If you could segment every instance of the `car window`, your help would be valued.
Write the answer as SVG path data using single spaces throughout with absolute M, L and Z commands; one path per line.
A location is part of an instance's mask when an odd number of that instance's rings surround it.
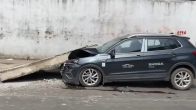
M 142 39 L 133 39 L 125 41 L 124 42 L 117 46 L 116 45 L 115 52 L 118 53 L 125 53 L 136 52 L 140 52 L 142 47 Z
M 147 42 L 147 50 L 150 51 L 161 50 L 174 49 L 180 47 L 180 45 L 175 39 L 165 38 L 154 38 L 156 39 L 152 38 L 154 39 L 148 39 Z
M 103 44 L 103 45 L 96 48 L 100 54 L 101 53 L 102 53 L 106 51 L 111 47 L 117 43 L 124 39 L 125 38 L 118 38 L 114 39 L 110 41 Z

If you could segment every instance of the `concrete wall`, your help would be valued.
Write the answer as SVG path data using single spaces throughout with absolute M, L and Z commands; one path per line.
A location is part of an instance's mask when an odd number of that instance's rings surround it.
M 158 33 L 176 33 L 180 31 L 186 32 L 186 35 L 191 37 L 191 41 L 195 44 L 196 40 L 196 2 L 188 0 L 142 0 L 0 0 L 0 54 L 18 57 L 23 57 L 40 58 L 52 56 L 66 51 L 72 49 L 90 44 L 98 43 L 99 44 L 103 43 L 115 37 L 129 33 L 141 32 Z

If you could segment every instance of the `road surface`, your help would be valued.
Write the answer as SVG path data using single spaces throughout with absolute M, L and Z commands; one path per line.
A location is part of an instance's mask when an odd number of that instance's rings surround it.
M 41 72 L 32 75 L 8 82 L 0 84 L 0 110 L 94 110 L 155 110 L 196 110 L 196 87 L 194 86 L 191 90 L 185 91 L 180 91 L 174 90 L 170 88 L 168 83 L 164 82 L 142 82 L 110 83 L 103 86 L 98 87 L 94 88 L 87 88 L 71 86 L 65 86 L 60 79 L 59 74 L 50 73 L 52 74 Z

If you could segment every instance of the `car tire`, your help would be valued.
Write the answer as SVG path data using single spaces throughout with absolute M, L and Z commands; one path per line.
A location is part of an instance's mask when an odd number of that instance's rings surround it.
M 79 80 L 81 85 L 87 87 L 95 87 L 99 85 L 102 80 L 102 76 L 101 72 L 92 65 L 90 66 L 86 66 L 81 69 L 79 76 Z
M 190 89 L 193 83 L 193 74 L 189 69 L 185 68 L 179 68 L 173 71 L 171 76 L 171 80 L 170 80 L 173 87 L 174 88 L 178 90 L 186 90 Z

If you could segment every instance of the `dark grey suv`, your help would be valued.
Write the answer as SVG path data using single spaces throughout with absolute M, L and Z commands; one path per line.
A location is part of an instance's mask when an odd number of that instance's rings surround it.
M 175 89 L 184 90 L 188 89 L 192 86 L 196 71 L 196 49 L 189 41 L 189 37 L 181 37 L 174 35 L 148 34 L 137 34 L 135 35 L 128 35 L 114 39 L 96 48 L 83 48 L 75 50 L 71 52 L 68 59 L 64 64 L 61 73 L 64 82 L 74 84 L 85 86 L 90 86 L 90 87 L 99 85 L 101 83 L 121 81 L 150 81 L 155 80 L 170 81 L 172 85 Z

